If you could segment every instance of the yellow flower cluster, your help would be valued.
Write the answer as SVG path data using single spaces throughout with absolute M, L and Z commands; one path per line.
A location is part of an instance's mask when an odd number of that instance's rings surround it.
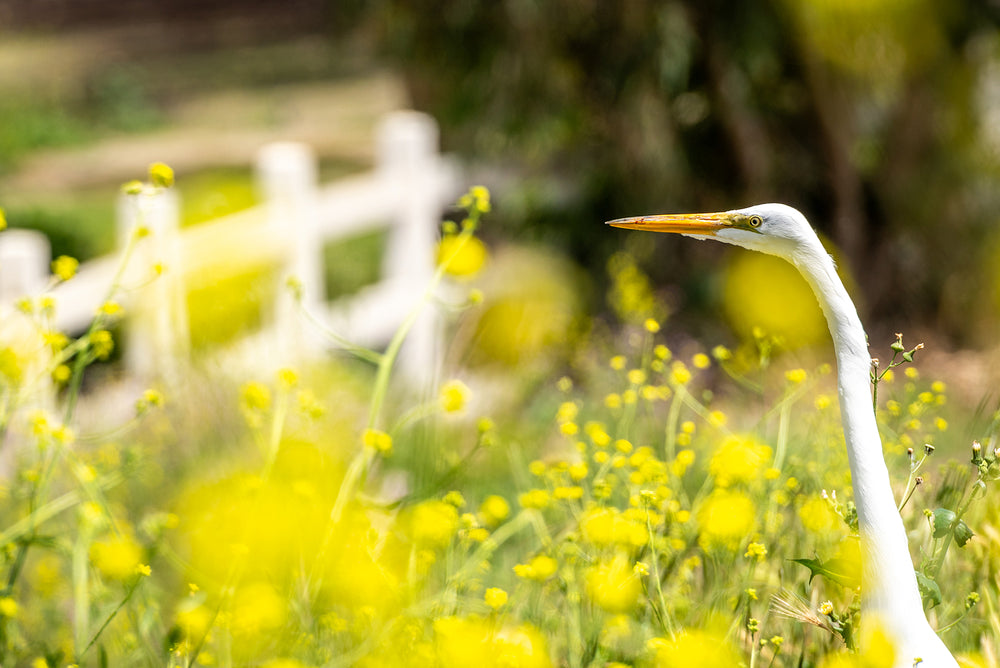
M 366 429 L 362 436 L 362 440 L 365 447 L 383 455 L 389 455 L 392 451 L 393 441 L 392 436 L 385 432 L 377 429 Z
M 455 505 L 442 500 L 435 500 L 431 499 L 420 503 L 411 510 L 409 521 L 410 534 L 413 541 L 417 546 L 430 549 L 440 549 L 446 547 L 457 533 L 459 526 L 459 514 Z
M 514 566 L 514 573 L 519 577 L 540 582 L 544 582 L 553 576 L 557 572 L 559 565 L 556 559 L 543 554 L 534 557 L 527 563 Z
M 627 322 L 644 323 L 649 320 L 662 321 L 664 313 L 660 312 L 661 306 L 657 303 L 650 280 L 641 270 L 633 257 L 625 253 L 615 253 L 608 261 L 607 267 L 611 280 L 608 296 L 608 301 L 620 319 Z
M 653 653 L 653 665 L 657 668 L 679 668 L 683 666 L 698 666 L 702 668 L 729 668 L 740 665 L 742 661 L 740 655 L 723 634 L 695 629 L 688 629 L 671 640 L 656 637 L 648 643 Z
M 497 629 L 489 620 L 473 617 L 464 618 L 452 616 L 435 619 L 433 623 L 434 647 L 437 660 L 434 665 L 448 666 L 456 668 L 499 668 L 503 666 L 517 666 L 523 668 L 548 668 L 552 666 L 545 637 L 533 625 L 525 624 Z
M 736 484 L 749 482 L 757 479 L 771 459 L 772 455 L 772 449 L 749 436 L 734 436 L 725 437 L 711 459 L 709 465 L 709 472 L 714 476 L 716 484 L 720 487 L 730 487 Z
M 637 605 L 642 589 L 641 582 L 634 569 L 634 565 L 624 552 L 618 552 L 613 558 L 603 560 L 587 570 L 586 579 L 587 594 L 594 603 L 605 611 L 613 613 L 622 613 L 631 611 Z
M 95 541 L 90 547 L 90 557 L 93 564 L 104 577 L 113 580 L 125 580 L 134 576 L 141 563 L 143 552 L 139 544 L 131 537 L 127 535 L 116 535 L 103 540 Z
M 61 281 L 67 281 L 74 277 L 78 269 L 79 263 L 75 258 L 66 255 L 62 255 L 51 262 L 51 269 L 53 274 Z
M 725 489 L 716 489 L 710 493 L 697 510 L 696 515 L 700 530 L 699 542 L 705 548 L 723 547 L 733 549 L 753 530 L 756 522 L 756 507 L 754 501 L 744 493 Z

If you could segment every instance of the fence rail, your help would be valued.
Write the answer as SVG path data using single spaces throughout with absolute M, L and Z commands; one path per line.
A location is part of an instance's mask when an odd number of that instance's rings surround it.
M 438 129 L 432 118 L 414 111 L 393 112 L 381 121 L 376 138 L 376 165 L 373 171 L 322 186 L 317 182 L 317 158 L 307 145 L 286 142 L 267 145 L 260 150 L 254 169 L 264 204 L 183 230 L 179 226 L 179 201 L 174 190 L 149 198 L 122 195 L 117 209 L 120 247 L 137 224 L 145 225 L 152 233 L 138 245 L 122 284 L 146 286 L 121 292 L 128 314 L 125 364 L 127 373 L 146 380 L 157 377 L 166 380 L 190 349 L 184 284 L 195 274 L 232 263 L 245 267 L 268 265 L 279 267 L 276 304 L 264 328 L 243 343 L 263 365 L 293 364 L 320 352 L 331 343 L 304 326 L 290 291 L 282 286 L 290 275 L 301 283 L 304 304 L 344 337 L 360 345 L 377 345 L 387 341 L 433 273 L 437 228 L 442 212 L 460 191 L 458 170 L 438 153 Z M 380 282 L 330 304 L 324 295 L 324 244 L 381 228 L 388 230 Z M 40 233 L 22 229 L 0 232 L 0 317 L 8 317 L 15 299 L 42 291 L 48 280 L 50 257 L 48 240 Z M 120 262 L 120 252 L 83 263 L 74 278 L 52 289 L 57 304 L 55 326 L 62 331 L 83 332 L 106 297 Z M 441 355 L 436 348 L 435 316 L 430 308 L 415 327 L 399 361 L 404 372 L 419 384 L 432 378 Z M 165 268 L 162 277 L 148 281 L 157 262 Z

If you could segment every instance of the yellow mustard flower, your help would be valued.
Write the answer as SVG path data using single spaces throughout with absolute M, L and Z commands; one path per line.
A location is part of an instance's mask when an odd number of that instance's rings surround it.
M 617 509 L 605 507 L 591 507 L 581 517 L 579 525 L 584 540 L 592 544 L 600 546 L 610 545 L 614 539 L 614 527 L 616 520 Z
M 51 267 L 52 273 L 62 281 L 67 281 L 75 276 L 79 265 L 78 259 L 65 255 L 61 255 L 51 262 Z
M 444 384 L 440 392 L 439 399 L 442 410 L 447 413 L 457 413 L 461 411 L 466 407 L 471 396 L 471 391 L 461 380 L 453 379 Z
M 704 547 L 720 546 L 733 548 L 753 527 L 756 516 L 756 508 L 754 502 L 743 493 L 722 489 L 716 489 L 701 504 L 696 513 L 701 532 L 700 541 Z
M 729 361 L 732 357 L 732 353 L 729 349 L 722 345 L 718 345 L 713 348 L 712 355 L 719 361 Z
M 826 534 L 840 523 L 840 519 L 832 509 L 829 502 L 819 496 L 814 495 L 804 502 L 797 512 L 803 525 L 808 531 L 818 534 Z
M 173 186 L 175 178 L 173 169 L 167 165 L 161 162 L 155 162 L 150 164 L 148 169 L 150 181 L 154 186 L 165 188 Z
M 558 486 L 553 489 L 553 497 L 557 500 L 578 500 L 582 498 L 583 494 L 583 489 L 579 486 Z
M 518 498 L 519 503 L 523 508 L 540 509 L 547 508 L 550 504 L 550 496 L 547 490 L 541 489 L 533 489 L 521 494 Z
M 685 385 L 691 380 L 692 375 L 684 363 L 680 361 L 675 361 L 672 366 L 671 373 L 671 381 L 676 385 Z
M 259 411 L 263 412 L 269 409 L 271 401 L 271 394 L 268 388 L 259 382 L 251 381 L 243 384 L 240 394 L 241 404 L 244 410 Z
M 297 372 L 293 369 L 285 367 L 278 370 L 276 377 L 278 382 L 279 387 L 285 390 L 289 390 L 293 388 L 298 384 L 299 380 Z
M 508 595 L 506 591 L 500 588 L 494 588 L 486 589 L 484 596 L 485 603 L 492 609 L 497 610 L 504 606 L 508 600 Z
M 683 476 L 687 470 L 695 461 L 695 454 L 693 450 L 687 449 L 683 449 L 678 452 L 670 466 L 671 473 L 678 477 Z
M 719 448 L 712 457 L 709 463 L 709 471 L 715 478 L 717 484 L 721 487 L 729 487 L 737 483 L 748 482 L 757 478 L 771 460 L 773 450 L 768 446 L 760 443 L 750 436 L 730 436 L 725 438 Z
M 586 587 L 588 595 L 593 602 L 601 608 L 609 612 L 616 613 L 628 612 L 634 608 L 642 591 L 641 583 L 635 574 L 633 566 L 625 553 L 620 552 L 612 559 L 602 561 L 588 570 L 586 578 Z
M 19 612 L 19 606 L 15 598 L 9 597 L 0 598 L 0 616 L 7 618 L 16 618 Z
M 280 628 L 285 622 L 288 613 L 286 600 L 268 582 L 256 581 L 241 585 L 233 599 L 229 627 L 235 636 L 245 638 L 270 634 Z
M 653 665 L 657 668 L 678 668 L 696 665 L 700 668 L 730 668 L 741 664 L 741 656 L 724 635 L 696 629 L 689 629 L 677 635 L 674 640 L 656 638 L 649 642 L 654 654 Z
M 99 359 L 103 360 L 109 358 L 114 346 L 112 335 L 109 331 L 101 329 L 91 333 L 89 342 L 95 356 Z
M 419 546 L 432 549 L 446 547 L 455 535 L 459 527 L 459 513 L 455 506 L 442 500 L 431 499 L 422 502 L 413 507 L 410 514 L 409 523 L 410 534 L 415 544 Z
M 141 564 L 142 550 L 139 544 L 128 535 L 111 536 L 104 540 L 96 541 L 91 545 L 90 552 L 91 561 L 100 573 L 106 578 L 114 580 L 125 580 L 131 578 L 136 572 L 136 568 Z
M 792 384 L 797 385 L 802 383 L 807 379 L 808 375 L 805 369 L 799 368 L 791 369 L 785 372 L 785 378 Z
M 478 237 L 472 236 L 463 237 L 455 234 L 449 234 L 442 237 L 437 247 L 437 264 L 445 266 L 445 272 L 451 276 L 458 278 L 471 278 L 480 272 L 488 259 L 488 252 L 486 246 Z
M 497 495 L 489 495 L 480 506 L 479 511 L 483 521 L 487 526 L 494 527 L 506 520 L 510 513 L 510 506 L 504 497 Z
M 369 428 L 364 431 L 362 438 L 364 446 L 384 455 L 391 453 L 393 444 L 393 439 L 389 434 L 381 430 Z
M 516 575 L 521 578 L 543 582 L 552 577 L 558 571 L 558 562 L 553 558 L 546 555 L 537 555 L 526 564 L 517 564 L 513 569 Z
M 544 636 L 530 624 L 495 629 L 488 620 L 477 618 L 444 617 L 435 619 L 433 623 L 435 652 L 439 661 L 434 664 L 459 668 L 474 668 L 482 666 L 517 666 L 521 668 L 548 668 L 552 666 Z

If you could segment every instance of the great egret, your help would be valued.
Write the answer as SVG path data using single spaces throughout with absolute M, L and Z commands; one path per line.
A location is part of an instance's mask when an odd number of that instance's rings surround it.
M 958 665 L 926 620 L 909 551 L 905 529 L 894 500 L 871 399 L 870 380 L 871 363 L 866 335 L 855 307 L 836 272 L 834 263 L 803 214 L 791 207 L 772 203 L 719 213 L 654 215 L 619 219 L 607 223 L 619 228 L 678 233 L 699 239 L 713 239 L 784 258 L 798 268 L 813 289 L 827 319 L 834 344 L 837 364 L 840 407 L 857 510 L 862 549 L 862 609 L 866 616 L 877 616 L 896 649 L 895 668 L 935 668 Z

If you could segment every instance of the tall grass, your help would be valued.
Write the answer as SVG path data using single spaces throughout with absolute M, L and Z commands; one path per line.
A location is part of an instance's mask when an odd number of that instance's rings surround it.
M 692 342 L 669 347 L 675 338 L 639 269 L 623 255 L 612 261 L 614 306 L 622 319 L 602 341 L 598 325 L 560 373 L 511 402 L 464 368 L 417 404 L 394 373 L 397 354 L 420 310 L 433 307 L 443 283 L 476 274 L 486 254 L 476 232 L 490 208 L 489 193 L 476 187 L 459 202 L 465 220 L 445 226 L 437 273 L 385 351 L 349 350 L 364 368 L 347 373 L 325 363 L 234 386 L 225 379 L 166 396 L 152 390 L 136 395 L 135 418 L 102 435 L 80 432 L 81 375 L 88 364 L 111 353 L 107 327 L 119 316 L 117 281 L 89 331 L 76 341 L 50 330 L 52 303 L 42 294 L 21 301 L 22 321 L 0 324 L 0 430 L 7 463 L 0 517 L 0 661 L 3 665 L 330 666 L 890 666 L 893 652 L 875 621 L 860 618 L 856 520 L 830 365 L 793 363 L 763 331 L 735 349 Z M 912 353 L 891 346 L 906 364 L 879 371 L 878 414 L 932 622 L 971 666 L 994 660 L 998 633 L 997 516 L 987 497 L 998 472 L 995 419 L 961 462 L 940 454 L 955 444 L 945 383 L 920 377 Z M 152 197 L 169 184 L 160 170 L 153 183 L 130 186 L 137 197 Z M 63 259 L 52 280 L 72 280 L 72 263 Z M 224 456 L 208 457 L 191 445 L 214 442 Z M 462 308 L 476 309 L 484 297 L 473 289 Z M 515 367 L 506 386 L 522 389 Z M 46 386 L 62 387 L 54 404 Z M 144 243 L 142 227 L 129 245 Z

